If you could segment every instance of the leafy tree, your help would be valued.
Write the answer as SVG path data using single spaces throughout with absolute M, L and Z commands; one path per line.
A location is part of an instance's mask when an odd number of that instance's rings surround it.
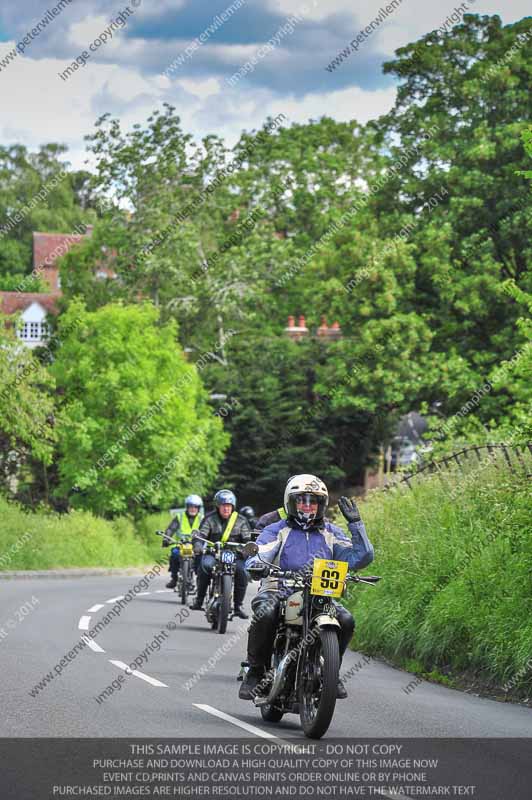
M 498 16 L 465 15 L 463 22 L 447 33 L 433 31 L 418 41 L 398 50 L 396 59 L 384 65 L 384 71 L 401 79 L 395 108 L 376 125 L 396 167 L 395 177 L 375 197 L 373 206 L 384 231 L 391 232 L 401 224 L 402 215 L 418 215 L 420 206 L 444 187 L 449 194 L 429 213 L 412 238 L 416 265 L 416 312 L 431 317 L 435 350 L 447 351 L 450 342 L 457 342 L 461 352 L 481 377 L 502 357 L 507 357 L 514 351 L 516 309 L 509 297 L 500 291 L 503 282 L 511 278 L 524 290 L 531 288 L 528 268 L 532 255 L 528 231 L 532 217 L 531 198 L 524 181 L 515 174 L 526 163 L 520 136 L 528 124 L 532 110 L 529 88 L 532 75 L 532 41 L 518 38 L 530 27 L 527 19 L 505 27 Z M 514 44 L 519 44 L 516 54 L 502 69 L 497 66 Z M 401 162 L 400 157 L 411 152 L 414 156 Z
M 167 507 L 192 486 L 200 493 L 212 483 L 228 440 L 219 418 L 213 416 L 196 369 L 187 363 L 176 342 L 176 326 L 171 322 L 161 326 L 157 309 L 147 303 L 134 306 L 110 304 L 90 313 L 81 302 L 72 302 L 60 321 L 57 334 L 63 341 L 51 370 L 56 380 L 59 394 L 57 423 L 59 463 L 59 485 L 56 491 L 57 497 L 68 496 L 72 506 L 89 509 L 103 516 L 128 512 L 137 513 L 147 507 Z
M 13 492 L 26 499 L 33 497 L 31 487 L 34 482 L 34 469 L 46 487 L 47 479 L 47 468 L 51 464 L 55 435 L 53 425 L 53 400 L 51 393 L 53 382 L 50 376 L 33 353 L 16 338 L 13 327 L 7 327 L 5 318 L 0 317 L 0 415 L 0 479 L 3 490 Z
M 32 270 L 32 233 L 36 231 L 49 232 L 70 232 L 82 223 L 94 221 L 94 213 L 83 210 L 76 192 L 77 173 L 69 171 L 67 162 L 63 160 L 67 147 L 57 144 L 43 145 L 36 153 L 29 153 L 23 145 L 0 147 L 0 278 L 20 276 Z

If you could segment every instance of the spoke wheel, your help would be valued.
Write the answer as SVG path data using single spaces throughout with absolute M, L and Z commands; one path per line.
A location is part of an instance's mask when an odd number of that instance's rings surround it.
M 225 573 L 221 578 L 221 594 L 219 599 L 218 618 L 218 633 L 223 634 L 227 631 L 227 624 L 231 606 L 232 580 L 231 575 Z
M 189 577 L 189 562 L 185 559 L 182 563 L 181 569 L 180 586 L 180 594 L 181 604 L 185 605 L 187 602 L 188 589 Z
M 306 737 L 318 739 L 322 737 L 328 729 L 335 710 L 337 686 L 340 663 L 338 637 L 335 630 L 327 629 L 321 629 L 319 638 L 307 648 L 305 661 L 303 665 L 298 690 L 301 723 Z

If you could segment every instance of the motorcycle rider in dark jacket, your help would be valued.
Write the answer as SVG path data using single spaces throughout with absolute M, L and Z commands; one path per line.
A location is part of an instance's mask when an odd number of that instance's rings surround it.
M 257 526 L 258 520 L 256 516 L 255 511 L 252 506 L 246 505 L 240 509 L 239 514 L 245 517 L 248 521 L 250 525 L 252 531 L 255 531 Z
M 273 511 L 264 514 L 260 517 L 256 523 L 255 527 L 255 531 L 259 532 L 269 525 L 273 524 L 280 521 L 282 519 L 286 519 L 286 513 L 283 507 L 281 507 Z
M 214 543 L 224 541 L 239 542 L 243 545 L 251 540 L 251 529 L 247 519 L 236 512 L 236 499 L 234 493 L 228 490 L 219 490 L 214 497 L 215 510 L 205 516 L 199 528 L 198 535 Z M 214 557 L 205 550 L 206 546 L 201 540 L 192 538 L 195 549 L 203 553 L 197 575 L 197 596 L 195 602 L 189 607 L 193 610 L 201 610 L 215 563 Z M 248 581 L 244 558 L 237 552 L 237 559 L 235 565 L 234 588 L 234 615 L 244 619 L 249 618 L 242 608 Z M 230 532 L 227 537 L 228 528 Z

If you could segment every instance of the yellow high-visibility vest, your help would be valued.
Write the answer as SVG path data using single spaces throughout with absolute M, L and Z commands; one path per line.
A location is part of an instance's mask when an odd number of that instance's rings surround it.
M 227 542 L 236 522 L 238 514 L 235 510 L 231 515 L 228 522 L 227 526 L 222 536 L 221 543 L 224 544 Z
M 277 513 L 278 513 L 281 519 L 286 519 L 287 517 L 286 511 L 285 511 L 284 507 L 281 507 L 277 509 Z
M 202 519 L 200 512 L 194 517 L 192 525 L 191 525 L 187 516 L 185 512 L 183 512 L 180 518 L 180 532 L 185 535 L 190 535 L 194 530 L 198 530 Z

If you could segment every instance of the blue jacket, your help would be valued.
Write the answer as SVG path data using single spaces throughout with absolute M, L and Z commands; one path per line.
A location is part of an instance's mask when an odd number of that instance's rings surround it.
M 363 521 L 348 524 L 348 528 L 351 534 L 351 541 L 341 529 L 328 521 L 305 532 L 295 524 L 286 520 L 282 520 L 266 527 L 260 534 L 256 542 L 259 548 L 258 554 L 247 559 L 245 567 L 257 567 L 264 566 L 259 557 L 278 566 L 283 570 L 300 570 L 316 558 L 323 558 L 349 562 L 349 570 L 358 570 L 367 566 L 374 560 L 374 550 L 367 536 Z M 273 589 L 278 580 L 269 579 L 262 585 L 261 589 Z

